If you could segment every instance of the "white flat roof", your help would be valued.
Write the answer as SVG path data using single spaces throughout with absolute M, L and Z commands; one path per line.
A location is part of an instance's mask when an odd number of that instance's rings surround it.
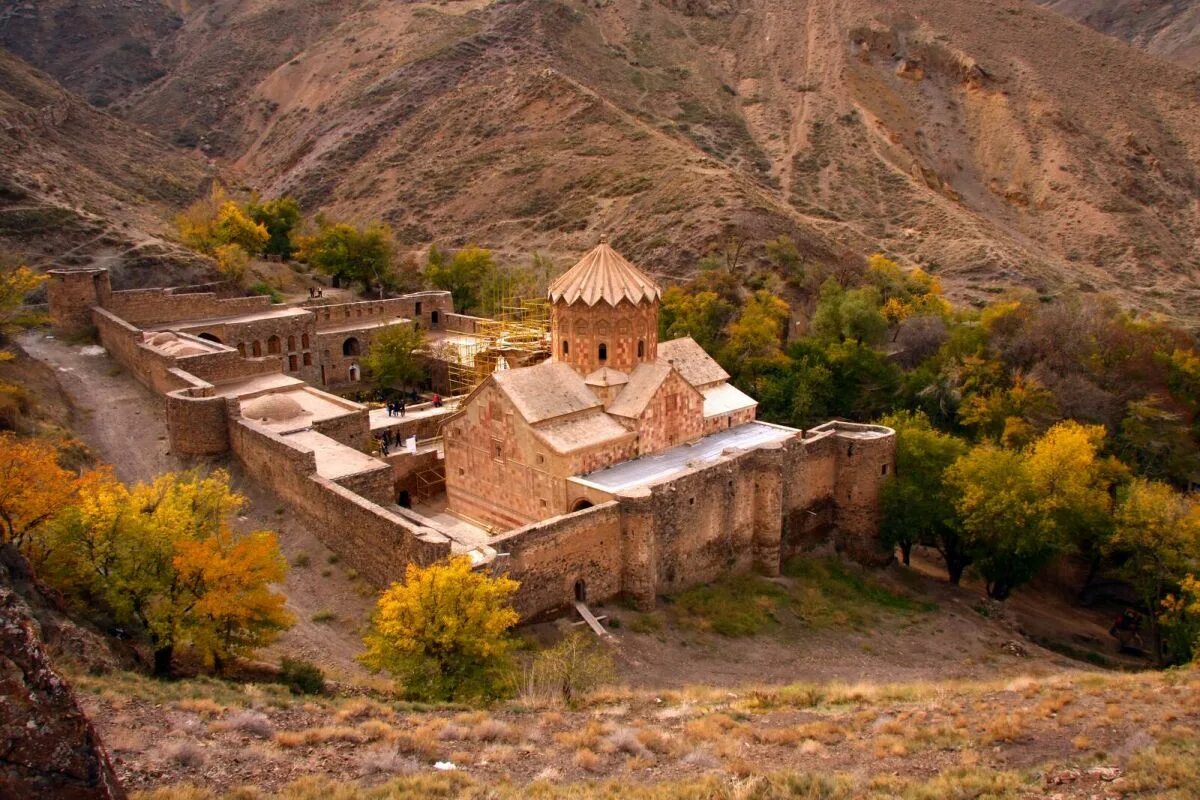
M 607 468 L 582 476 L 576 476 L 573 480 L 613 493 L 670 479 L 684 472 L 719 460 L 728 449 L 749 450 L 769 443 L 785 441 L 798 435 L 798 430 L 755 421 L 709 435 L 693 443 L 678 446 L 658 453 L 619 463 Z
M 271 307 L 262 311 L 223 317 L 183 320 L 153 325 L 146 328 L 146 330 L 173 330 L 186 331 L 194 328 L 210 326 L 220 324 L 232 324 L 252 322 L 262 320 L 286 317 L 306 315 L 312 313 L 304 309 L 292 307 L 280 308 Z
M 384 462 L 313 430 L 305 430 L 284 435 L 290 440 L 301 443 L 314 451 L 318 475 L 333 480 L 355 474 L 374 470 L 385 466 Z

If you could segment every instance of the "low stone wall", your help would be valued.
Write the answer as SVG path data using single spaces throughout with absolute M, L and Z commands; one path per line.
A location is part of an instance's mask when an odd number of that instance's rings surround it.
M 188 386 L 172 372 L 176 367 L 176 358 L 156 351 L 141 342 L 142 334 L 140 330 L 103 309 L 95 308 L 93 312 L 93 320 L 100 342 L 110 355 L 132 374 L 141 383 L 156 393 L 163 394 Z
M 406 408 L 406 417 L 395 416 L 389 419 L 388 429 L 402 442 L 410 437 L 415 436 L 419 442 L 435 438 L 441 435 L 441 423 L 455 411 L 444 407 L 441 413 L 415 418 L 407 415 L 417 411 L 425 410 L 432 407 L 432 403 L 423 403 Z M 375 431 L 381 432 L 382 428 Z
M 237 418 L 230 423 L 230 445 L 251 475 L 274 492 L 288 508 L 304 515 L 312 524 L 322 542 L 368 580 L 381 587 L 401 578 L 408 563 L 429 564 L 449 556 L 450 541 L 439 532 L 412 523 L 331 480 L 316 475 L 315 455 L 311 450 L 291 442 L 249 419 Z
M 385 464 L 381 464 L 377 469 L 356 473 L 347 477 L 334 479 L 335 483 L 353 492 L 374 503 L 386 506 L 393 504 L 395 499 L 393 494 L 394 476 L 394 470 Z
M 493 539 L 488 543 L 498 554 L 496 568 L 521 583 L 513 604 L 524 621 L 546 616 L 570 607 L 576 597 L 576 583 L 581 582 L 587 602 L 596 602 L 611 599 L 621 592 L 622 552 L 621 510 L 616 501 L 529 525 Z
M 312 426 L 314 430 L 349 447 L 364 451 L 368 451 L 371 437 L 369 418 L 369 411 L 365 408 L 352 409 L 348 408 L 346 414 L 315 422 Z
M 474 334 L 478 333 L 480 323 L 487 321 L 482 318 L 452 312 L 445 315 L 445 320 L 443 326 L 445 330 L 462 333 Z

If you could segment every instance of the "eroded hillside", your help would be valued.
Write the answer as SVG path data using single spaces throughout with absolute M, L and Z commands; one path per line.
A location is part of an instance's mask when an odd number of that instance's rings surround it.
M 1200 7 L 1190 0 L 1159 0 L 1155 2 L 1140 0 L 1038 0 L 1041 4 L 1103 32 L 1122 39 L 1151 53 L 1190 68 L 1200 68 Z
M 1200 261 L 1195 244 L 1200 230 L 1200 141 L 1196 76 L 1022 0 L 988 2 L 724 0 L 583 3 L 546 0 L 378 3 L 319 0 L 218 0 L 182 8 L 182 27 L 152 51 L 165 74 L 117 101 L 121 113 L 167 138 L 236 163 L 246 181 L 267 193 L 293 192 L 311 209 L 391 222 L 404 246 L 475 241 L 516 255 L 536 248 L 557 255 L 578 251 L 608 230 L 623 251 L 655 270 L 683 275 L 709 246 L 733 233 L 752 243 L 784 232 L 798 239 L 810 261 L 845 263 L 877 248 L 932 266 L 961 298 L 983 298 L 1016 281 L 1048 294 L 1074 289 L 1111 292 L 1136 306 L 1194 322 L 1200 318 Z
M 21 258 L 41 267 L 101 264 L 112 267 L 116 284 L 121 287 L 207 278 L 207 262 L 168 239 L 169 216 L 200 190 L 208 174 L 201 160 L 172 149 L 150 135 L 87 104 L 23 62 L 0 49 L 0 243 Z

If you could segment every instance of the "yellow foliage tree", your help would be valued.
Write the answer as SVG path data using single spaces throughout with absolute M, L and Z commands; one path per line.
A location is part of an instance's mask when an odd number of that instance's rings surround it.
M 176 217 L 176 225 L 185 244 L 216 259 L 222 273 L 232 280 L 239 280 L 250 257 L 262 253 L 270 237 L 265 225 L 255 222 L 244 207 L 230 199 L 220 183 L 214 183 L 209 196 L 195 202 Z
M 25 298 L 46 281 L 47 276 L 24 266 L 5 266 L 0 269 L 0 341 L 14 330 L 38 323 L 38 317 L 24 309 Z M 0 360 L 10 360 L 12 355 L 4 351 L 0 356 Z
M 403 583 L 395 583 L 379 597 L 370 630 L 364 638 L 367 649 L 361 660 L 371 668 L 386 671 L 398 677 L 411 697 L 428 700 L 455 700 L 482 699 L 499 695 L 509 674 L 511 642 L 508 631 L 519 619 L 510 602 L 520 584 L 506 577 L 492 577 L 472 570 L 469 558 L 459 557 L 426 567 L 409 565 Z
M 101 609 L 119 624 L 144 631 L 153 646 L 155 673 L 168 674 L 177 647 L 184 646 L 218 669 L 226 661 L 271 641 L 293 621 L 283 608 L 284 598 L 270 590 L 270 584 L 280 582 L 287 571 L 273 534 L 265 531 L 237 537 L 228 527 L 228 519 L 242 507 L 244 499 L 230 490 L 227 474 L 219 470 L 207 476 L 191 473 L 162 475 L 152 483 L 127 487 L 112 479 L 97 481 L 81 487 L 77 504 L 54 526 L 52 555 L 47 561 L 46 577 L 81 606 Z

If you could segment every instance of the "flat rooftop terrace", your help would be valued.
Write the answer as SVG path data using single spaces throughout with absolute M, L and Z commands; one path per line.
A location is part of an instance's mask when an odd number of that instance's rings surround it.
M 244 397 L 303 385 L 305 381 L 279 373 L 267 373 L 260 375 L 252 376 L 214 384 L 215 394 L 225 397 Z
M 356 321 L 350 321 L 328 327 L 318 325 L 317 330 L 318 334 L 338 334 L 377 329 L 393 325 L 411 323 L 411 319 L 401 316 L 394 316 L 381 319 L 366 319 L 360 318 Z
M 677 446 L 656 454 L 626 461 L 583 476 L 576 476 L 573 480 L 611 493 L 662 482 L 685 472 L 717 461 L 729 450 L 749 450 L 766 444 L 785 441 L 801 434 L 798 430 L 756 421 L 748 423 L 709 435 L 693 443 Z
M 328 479 L 333 480 L 364 472 L 372 471 L 387 466 L 384 462 L 313 430 L 306 430 L 286 434 L 287 439 L 305 445 L 314 451 L 317 474 Z

